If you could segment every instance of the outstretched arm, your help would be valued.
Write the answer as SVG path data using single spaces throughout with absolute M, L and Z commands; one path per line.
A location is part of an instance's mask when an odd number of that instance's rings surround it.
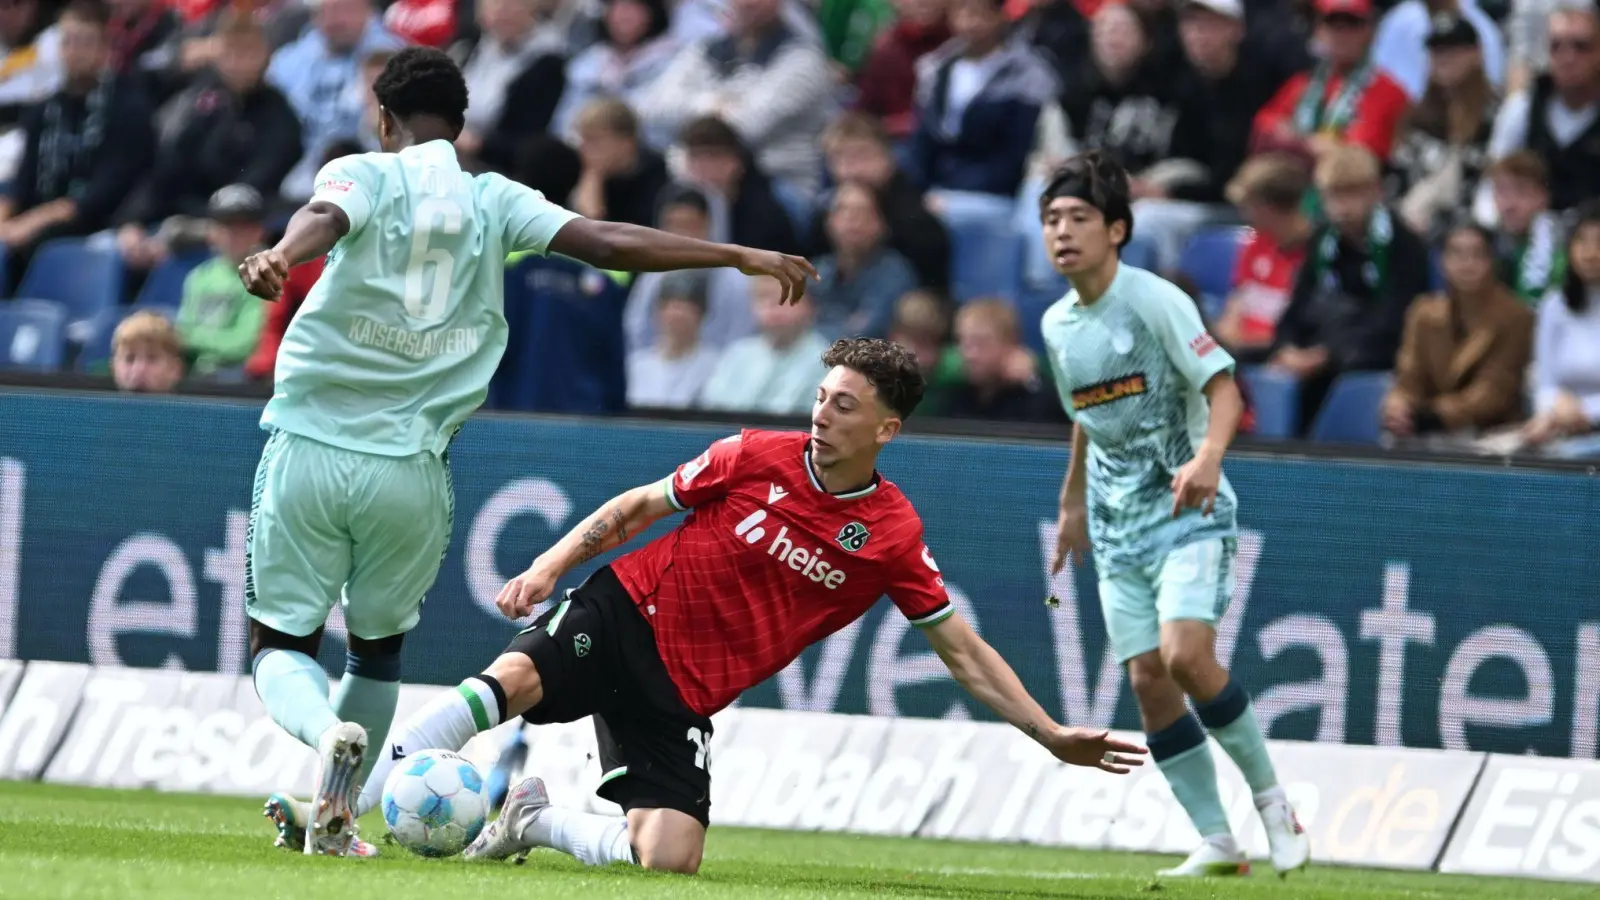
M 351 228 L 350 218 L 342 208 L 328 201 L 314 200 L 298 210 L 290 220 L 283 236 L 273 248 L 251 255 L 239 268 L 241 279 L 251 294 L 267 300 L 276 300 L 280 295 L 291 268 L 326 255 Z
M 573 568 L 626 541 L 676 510 L 663 483 L 656 482 L 630 489 L 607 502 L 571 530 L 557 543 L 538 557 L 526 571 L 508 582 L 497 597 L 496 605 L 509 618 L 516 619 L 528 615 L 537 604 L 549 597 L 558 581 Z
M 819 277 L 812 266 L 805 258 L 728 244 L 720 244 L 688 238 L 646 227 L 629 224 L 578 218 L 563 224 L 549 241 L 548 250 L 605 270 L 636 272 L 652 272 L 707 268 L 735 268 L 747 275 L 775 277 L 785 288 L 785 301 L 792 302 L 804 294 L 806 280 Z
M 1057 724 L 1027 691 L 1009 664 L 956 613 L 941 622 L 924 629 L 927 638 L 958 683 L 997 714 L 1046 748 L 1059 759 L 1070 764 L 1093 767 L 1121 775 L 1143 762 L 1144 747 L 1112 738 L 1107 730 L 1074 728 Z

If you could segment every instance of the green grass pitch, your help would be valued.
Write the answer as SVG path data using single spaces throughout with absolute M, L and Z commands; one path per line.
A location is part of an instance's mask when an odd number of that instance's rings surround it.
M 257 898 L 348 898 L 352 900 L 613 898 L 1054 898 L 1306 898 L 1310 900 L 1374 900 L 1378 898 L 1437 898 L 1441 900 L 1555 900 L 1596 897 L 1596 887 L 1322 867 L 1282 881 L 1263 868 L 1249 878 L 1201 883 L 1156 881 L 1151 873 L 1169 860 L 1151 856 L 1003 845 L 713 828 L 699 877 L 663 876 L 624 867 L 588 870 L 563 855 L 542 850 L 523 865 L 414 858 L 393 844 L 376 860 L 309 858 L 270 846 L 270 828 L 251 799 L 0 782 L 0 896 L 9 900 L 249 900 Z M 382 834 L 382 819 L 371 817 L 362 823 L 369 838 Z

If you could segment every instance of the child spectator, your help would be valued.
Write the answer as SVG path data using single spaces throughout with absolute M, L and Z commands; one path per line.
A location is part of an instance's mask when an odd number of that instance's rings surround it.
M 1265 154 L 1248 160 L 1228 188 L 1228 196 L 1251 229 L 1238 255 L 1227 300 L 1213 333 L 1241 363 L 1263 362 L 1271 347 L 1279 320 L 1287 306 L 1314 227 L 1303 211 L 1303 200 L 1310 181 L 1297 158 L 1283 154 Z
M 113 333 L 112 348 L 112 375 L 118 389 L 125 392 L 170 393 L 184 376 L 184 363 L 180 337 L 172 322 L 157 312 L 142 311 L 133 314 L 122 321 Z
M 752 303 L 760 332 L 731 344 L 723 355 L 702 396 L 700 405 L 705 409 L 785 415 L 802 415 L 811 409 L 823 372 L 819 358 L 830 344 L 813 327 L 815 313 L 809 292 L 795 304 L 783 305 L 781 285 L 772 278 L 750 279 Z
M 259 192 L 246 185 L 232 185 L 219 190 L 211 200 L 209 242 L 214 254 L 186 277 L 176 325 L 193 360 L 193 373 L 202 376 L 215 376 L 227 380 L 243 380 L 242 366 L 258 346 L 266 313 L 264 302 L 247 293 L 237 271 L 246 257 L 263 244 L 265 207 Z
M 627 358 L 627 402 L 630 407 L 687 408 L 693 405 L 716 368 L 718 351 L 701 343 L 700 334 L 707 307 L 708 275 L 702 271 L 670 272 L 662 281 L 655 301 L 656 337 L 652 346 L 632 352 Z
M 883 336 L 891 323 L 894 301 L 917 284 L 915 273 L 905 258 L 887 246 L 887 225 L 881 194 L 862 182 L 848 182 L 835 189 L 827 227 L 833 253 L 816 261 L 820 279 L 812 288 L 818 313 L 818 330 L 829 339 L 848 336 Z
M 957 346 L 963 366 L 964 378 L 939 393 L 941 414 L 952 417 L 1025 422 L 1064 421 L 1062 408 L 1041 377 L 1036 357 L 1021 344 L 1020 324 L 1015 307 L 1001 298 L 980 298 L 969 301 L 960 308 L 955 319 Z
M 1535 306 L 1553 289 L 1564 282 L 1566 261 L 1559 218 L 1549 207 L 1548 168 L 1541 157 L 1530 151 L 1518 151 L 1505 156 L 1489 168 L 1487 180 L 1497 218 L 1496 254 L 1501 278 L 1530 306 Z

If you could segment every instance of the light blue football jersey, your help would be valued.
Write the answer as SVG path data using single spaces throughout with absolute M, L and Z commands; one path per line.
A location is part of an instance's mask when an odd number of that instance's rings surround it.
M 1236 497 L 1224 476 L 1212 515 L 1203 517 L 1199 509 L 1186 510 L 1173 519 L 1171 482 L 1178 469 L 1192 459 L 1208 428 L 1209 404 L 1201 389 L 1215 374 L 1233 369 L 1235 361 L 1207 332 L 1191 299 L 1175 285 L 1147 271 L 1121 263 L 1109 290 L 1094 304 L 1084 305 L 1074 290 L 1044 312 L 1042 332 L 1061 399 L 1069 415 L 1088 435 L 1087 476 L 1089 525 L 1097 569 L 1104 573 L 1155 563 L 1175 548 L 1198 540 L 1236 535 Z
M 328 256 L 326 269 L 288 328 L 276 359 L 276 388 L 260 423 L 349 450 L 389 456 L 444 452 L 461 424 L 482 404 L 507 342 L 503 287 L 506 256 L 519 250 L 544 254 L 557 231 L 578 215 L 545 200 L 539 193 L 496 174 L 472 176 L 461 169 L 453 146 L 442 139 L 392 153 L 367 153 L 334 160 L 318 174 L 313 198 L 339 206 L 349 217 L 350 229 Z

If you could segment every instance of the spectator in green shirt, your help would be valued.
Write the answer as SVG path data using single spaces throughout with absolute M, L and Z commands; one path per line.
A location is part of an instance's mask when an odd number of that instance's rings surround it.
M 192 374 L 222 380 L 242 379 L 242 366 L 257 346 L 266 316 L 264 303 L 247 292 L 238 276 L 238 266 L 264 242 L 265 203 L 258 191 L 248 185 L 234 184 L 217 191 L 211 199 L 208 212 L 211 223 L 207 237 L 214 255 L 185 278 L 177 323 L 187 353 L 192 359 Z

